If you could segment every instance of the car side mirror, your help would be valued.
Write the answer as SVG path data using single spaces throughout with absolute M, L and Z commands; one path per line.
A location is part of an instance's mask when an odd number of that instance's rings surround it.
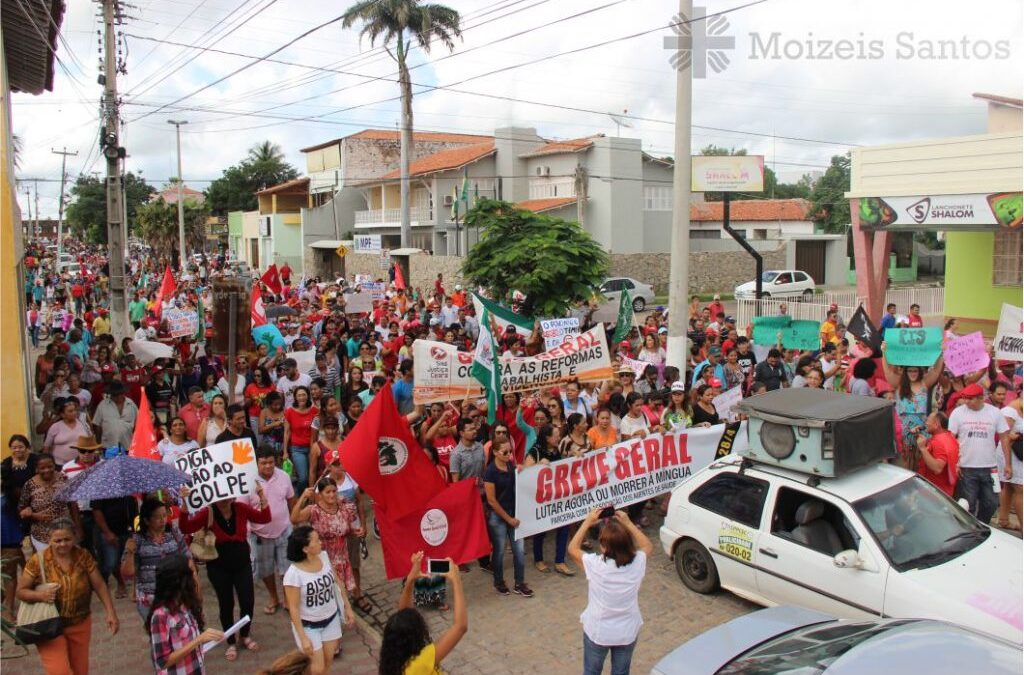
M 857 551 L 851 549 L 847 550 L 844 550 L 836 554 L 833 559 L 833 562 L 836 567 L 841 569 L 850 568 L 860 569 L 863 561 L 859 556 Z

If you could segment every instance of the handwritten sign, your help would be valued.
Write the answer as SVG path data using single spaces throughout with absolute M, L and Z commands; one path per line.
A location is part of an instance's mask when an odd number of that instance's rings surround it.
M 1002 360 L 1020 361 L 1024 360 L 1024 309 L 1003 302 L 995 342 L 995 358 Z
M 712 402 L 722 422 L 732 421 L 735 416 L 733 410 L 734 406 L 742 400 L 742 387 L 738 385 L 730 389 L 723 392 L 714 398 Z
M 192 483 L 188 494 L 184 501 L 190 512 L 194 512 L 210 504 L 227 499 L 243 497 L 254 493 L 257 468 L 253 445 L 249 439 L 240 439 L 217 444 L 188 452 L 175 461 L 175 467 L 192 476 Z
M 639 379 L 642 375 L 647 366 L 652 365 L 645 361 L 637 360 L 631 358 L 624 355 L 620 357 L 621 361 L 621 366 L 629 367 L 634 373 L 636 378 Z
M 990 358 L 985 345 L 982 333 L 979 331 L 948 341 L 943 351 L 945 365 L 954 376 L 964 375 L 986 368 L 989 364 Z
M 352 314 L 369 313 L 372 309 L 372 298 L 370 294 L 365 292 L 344 294 L 345 304 L 345 314 Z
M 789 327 L 793 321 L 791 317 L 787 315 L 780 315 L 776 316 L 759 316 L 753 318 L 753 330 L 752 339 L 755 345 L 760 345 L 775 346 L 779 341 L 779 334 Z
M 801 320 L 793 320 L 787 328 L 782 329 L 782 344 L 786 349 L 807 350 L 813 351 L 821 348 L 820 325 L 817 321 Z
M 890 365 L 909 366 L 931 367 L 942 353 L 942 329 L 937 327 L 925 328 L 890 328 L 885 331 L 886 352 L 885 357 Z
M 163 315 L 163 319 L 167 321 L 170 336 L 174 338 L 189 337 L 196 335 L 198 328 L 198 315 L 196 311 L 191 311 L 174 308 L 164 311 Z
M 362 291 L 369 294 L 371 299 L 375 301 L 380 301 L 385 299 L 386 295 L 386 288 L 384 282 L 371 282 L 362 284 Z
M 568 318 L 541 320 L 541 328 L 545 343 L 545 350 L 549 350 L 560 345 L 570 336 L 579 334 L 580 330 L 580 321 L 578 317 L 572 317 Z

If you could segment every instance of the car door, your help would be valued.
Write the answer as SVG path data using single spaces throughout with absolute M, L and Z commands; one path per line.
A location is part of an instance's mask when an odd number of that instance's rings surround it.
M 621 290 L 623 286 L 623 279 L 613 279 L 605 282 L 602 287 L 601 291 L 609 301 L 614 301 L 618 302 L 621 294 Z
M 773 603 L 797 605 L 847 618 L 862 618 L 882 615 L 887 566 L 884 560 L 873 548 L 860 520 L 846 503 L 825 492 L 778 485 L 770 497 L 769 518 L 757 542 L 757 587 L 761 595 Z M 855 550 L 862 562 L 861 566 L 838 567 L 833 557 L 842 550 Z M 803 524 L 797 519 L 802 505 L 819 502 L 822 516 Z
M 772 296 L 788 296 L 793 294 L 793 274 L 790 272 L 783 272 L 776 278 L 773 284 L 774 287 L 772 291 Z
M 756 561 L 757 540 L 769 486 L 767 481 L 747 474 L 741 475 L 735 471 L 723 470 L 691 493 L 689 500 L 694 507 L 692 511 L 693 528 L 687 527 L 687 531 L 697 533 L 700 541 L 711 554 L 717 568 L 722 585 L 756 594 L 756 581 L 754 565 Z

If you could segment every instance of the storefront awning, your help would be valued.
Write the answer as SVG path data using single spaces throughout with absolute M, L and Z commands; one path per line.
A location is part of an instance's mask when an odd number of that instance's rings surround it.
M 351 247 L 352 243 L 351 241 L 335 240 L 318 240 L 309 245 L 310 247 L 316 249 L 325 249 L 336 250 L 339 246 L 344 245 Z

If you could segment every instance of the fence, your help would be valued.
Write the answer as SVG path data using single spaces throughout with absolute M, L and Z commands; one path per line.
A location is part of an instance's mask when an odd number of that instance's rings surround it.
M 768 316 L 779 315 L 782 307 L 786 306 L 786 312 L 794 319 L 824 321 L 830 305 L 836 304 L 841 318 L 847 322 L 863 301 L 853 289 L 848 291 L 830 291 L 814 298 L 822 298 L 822 303 L 803 303 L 794 298 L 790 300 L 774 298 L 761 300 L 761 315 Z M 909 287 L 888 290 L 885 303 L 896 303 L 898 313 L 904 314 L 908 311 L 911 304 L 920 304 L 922 316 L 942 315 L 944 304 L 944 287 Z M 757 302 L 753 300 L 736 300 L 736 324 L 741 333 L 757 313 Z

